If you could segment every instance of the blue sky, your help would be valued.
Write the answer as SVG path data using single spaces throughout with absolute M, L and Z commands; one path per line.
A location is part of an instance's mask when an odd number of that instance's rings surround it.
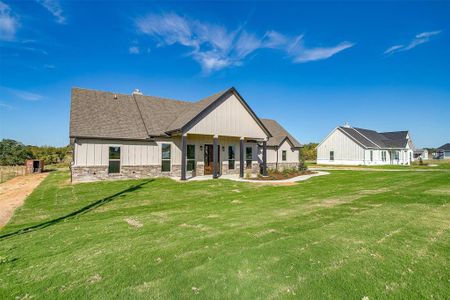
M 386 131 L 409 129 L 417 147 L 436 147 L 450 141 L 450 2 L 242 2 L 168 2 L 122 1 L 68 2 L 53 0 L 19 1 L 0 0 L 0 138 L 13 138 L 28 144 L 66 145 L 69 141 L 68 136 L 71 86 L 127 93 L 138 87 L 145 94 L 185 100 L 197 100 L 231 86 L 235 86 L 259 116 L 276 119 L 302 142 L 319 142 L 336 126 L 348 122 L 353 126 Z

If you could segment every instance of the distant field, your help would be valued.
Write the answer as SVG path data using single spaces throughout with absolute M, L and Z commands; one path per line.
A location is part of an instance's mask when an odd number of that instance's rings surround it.
M 55 298 L 67 299 L 154 298 L 162 299 L 199 297 L 204 299 L 247 298 L 361 299 L 365 297 L 372 299 L 388 298 L 395 299 L 447 299 L 450 294 L 450 172 L 409 172 L 331 171 L 330 175 L 319 177 L 291 186 L 262 186 L 224 180 L 178 183 L 168 179 L 133 180 L 70 185 L 68 172 L 54 171 L 31 195 L 0 234 L 0 299 Z

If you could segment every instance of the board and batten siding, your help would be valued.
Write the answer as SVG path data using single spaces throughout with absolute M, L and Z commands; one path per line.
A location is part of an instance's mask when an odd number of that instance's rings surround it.
M 365 154 L 364 148 L 355 142 L 346 135 L 336 128 L 317 148 L 317 164 L 342 164 L 355 165 L 364 164 L 364 160 Z M 330 151 L 334 151 L 334 161 L 330 161 Z
M 180 154 L 177 155 L 177 151 L 181 153 L 179 146 L 180 143 L 175 143 L 172 141 L 159 141 L 155 142 L 145 141 L 126 141 L 108 140 L 86 139 L 78 139 L 75 145 L 74 153 L 75 151 L 74 164 L 76 166 L 106 166 L 109 162 L 109 147 L 115 147 L 119 146 L 121 149 L 121 164 L 125 166 L 159 165 L 161 164 L 161 143 L 168 143 L 172 144 L 172 164 L 180 163 Z
M 200 120 L 200 121 L 193 125 L 187 131 L 188 134 L 206 134 L 223 136 L 240 137 L 259 139 L 263 139 L 267 137 L 267 135 L 261 127 L 234 94 L 232 94 Z
M 74 145 L 74 166 L 107 166 L 109 163 L 109 147 L 121 147 L 121 164 L 124 166 L 134 166 L 161 165 L 162 144 L 167 143 L 171 144 L 171 165 L 181 165 L 181 137 L 173 137 L 175 138 L 165 140 L 149 141 L 124 141 L 112 140 L 90 139 L 78 139 Z M 213 138 L 205 136 L 196 136 L 188 135 L 187 140 L 187 145 L 195 145 L 195 155 L 196 161 L 204 162 L 204 144 L 213 144 Z M 220 152 L 220 159 L 223 163 L 228 161 L 228 146 L 232 144 L 235 148 L 235 160 L 239 162 L 239 138 L 219 137 Z M 244 147 L 252 147 L 253 161 L 258 161 L 258 148 L 256 143 L 252 142 L 244 142 Z M 202 145 L 203 151 L 199 150 Z

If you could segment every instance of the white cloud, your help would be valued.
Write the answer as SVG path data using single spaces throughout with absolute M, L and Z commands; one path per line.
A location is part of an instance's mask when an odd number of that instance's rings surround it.
M 19 24 L 18 20 L 12 14 L 10 7 L 6 4 L 0 1 L 0 40 L 9 41 L 14 40 Z
M 3 103 L 0 102 L 0 108 L 6 109 L 7 110 L 11 110 L 13 107 L 10 105 Z
M 268 31 L 261 37 L 242 28 L 235 30 L 230 30 L 223 26 L 211 24 L 194 20 L 172 13 L 168 14 L 151 14 L 141 18 L 135 22 L 139 32 L 151 36 L 157 40 L 157 45 L 160 47 L 177 44 L 190 48 L 189 56 L 199 63 L 202 67 L 203 71 L 208 72 L 219 70 L 228 67 L 243 65 L 242 64 L 246 57 L 257 50 L 265 48 L 280 49 L 290 54 L 294 62 L 303 62 L 324 59 L 354 45 L 347 42 L 342 43 L 334 47 L 326 48 L 318 48 L 308 49 L 299 45 L 295 45 L 295 51 L 292 51 L 292 44 L 296 42 L 298 38 L 292 38 L 274 31 Z
M 325 47 L 313 48 L 309 49 L 305 48 L 302 52 L 294 57 L 294 62 L 303 63 L 307 62 L 327 59 L 340 52 L 344 50 L 354 46 L 354 44 L 347 42 L 343 42 L 333 47 Z
M 384 54 L 392 54 L 398 52 L 411 50 L 421 44 L 423 44 L 431 40 L 430 39 L 430 38 L 441 33 L 440 29 L 439 31 L 437 31 L 423 32 L 418 34 L 406 45 L 397 45 L 389 47 L 388 49 L 384 51 Z
M 61 24 L 65 24 L 67 19 L 63 16 L 63 12 L 59 1 L 57 0 L 35 0 L 40 4 L 52 14 L 55 18 L 57 23 Z
M 131 46 L 130 48 L 129 46 L 129 53 L 132 54 L 139 54 L 140 52 L 140 51 L 139 47 L 135 46 Z
M 43 96 L 38 94 L 22 90 L 11 88 L 3 86 L 0 86 L 0 90 L 2 90 L 9 94 L 14 96 L 23 100 L 30 101 L 36 101 L 40 100 L 44 98 Z
M 19 90 L 12 90 L 12 93 L 18 97 L 24 100 L 31 101 L 37 101 L 42 99 L 44 97 L 38 94 L 25 91 Z

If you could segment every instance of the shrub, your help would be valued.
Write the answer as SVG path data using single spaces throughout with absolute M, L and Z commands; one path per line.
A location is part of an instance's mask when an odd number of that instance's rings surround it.
M 298 169 L 298 171 L 302 172 L 307 170 L 308 169 L 306 165 L 304 160 L 301 158 L 299 162 Z

